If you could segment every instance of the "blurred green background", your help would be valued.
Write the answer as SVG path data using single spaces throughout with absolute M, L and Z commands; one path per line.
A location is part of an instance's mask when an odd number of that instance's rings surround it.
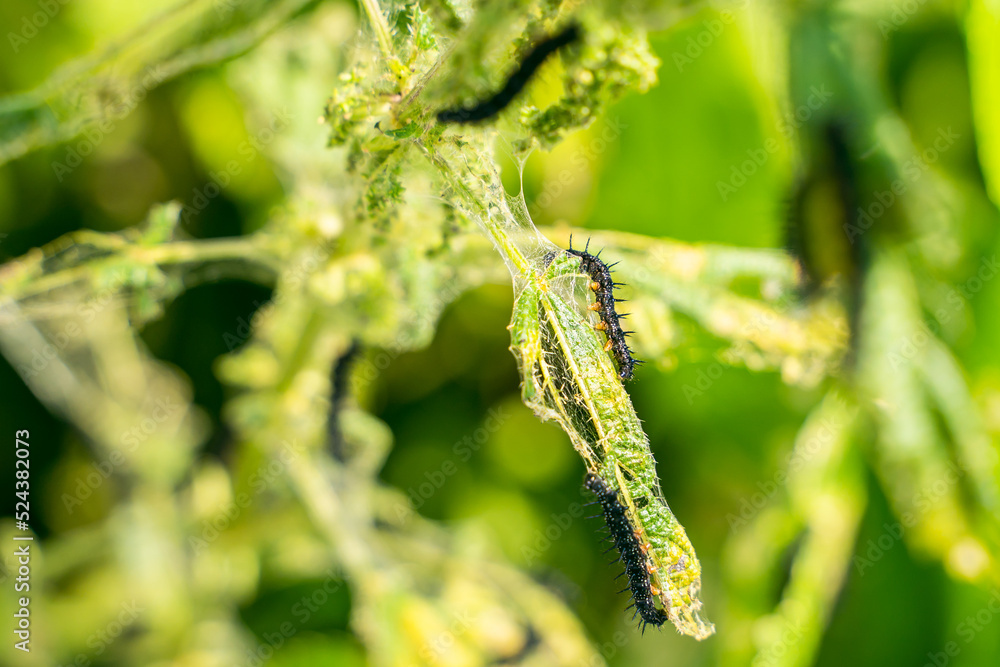
M 390 426 L 396 441 L 381 474 L 384 481 L 410 494 L 457 454 L 457 444 L 491 415 L 502 414 L 502 423 L 418 509 L 425 517 L 451 524 L 470 522 L 487 532 L 508 559 L 563 596 L 597 643 L 624 644 L 607 657 L 612 665 L 715 664 L 715 644 L 725 632 L 720 554 L 733 529 L 727 520 L 782 466 L 803 419 L 823 394 L 785 385 L 778 373 L 727 367 L 703 395 L 692 397 L 683 391 L 716 365 L 713 346 L 696 344 L 680 348 L 674 364 L 643 366 L 629 390 L 657 457 L 664 492 L 702 558 L 706 610 L 719 635 L 699 644 L 667 629 L 638 638 L 598 544 L 599 520 L 574 522 L 550 548 L 530 557 L 539 535 L 570 503 L 583 502 L 581 462 L 558 427 L 541 423 L 520 403 L 516 363 L 508 350 L 511 286 L 497 283 L 465 294 L 447 309 L 429 348 L 399 356 L 361 398 L 363 406 Z M 746 20 L 722 21 L 718 9 L 704 8 L 651 35 L 660 64 L 658 86 L 617 103 L 588 130 L 573 135 L 551 153 L 535 153 L 523 170 L 524 193 L 536 223 L 627 231 L 682 240 L 765 248 L 783 247 L 795 183 L 796 145 L 786 133 L 789 122 L 769 93 L 767 59 L 769 34 Z M 68 174 L 55 173 L 53 162 L 66 161 L 68 143 L 45 148 L 0 166 L 0 262 L 11 259 L 75 229 L 115 231 L 140 223 L 154 204 L 173 199 L 188 203 L 227 161 L 238 157 L 248 136 L 243 99 L 222 65 L 194 71 L 156 87 Z M 941 565 L 913 553 L 901 542 L 863 576 L 851 568 L 815 665 L 925 665 L 952 640 L 963 647 L 948 665 L 984 666 L 1000 664 L 1000 616 L 966 645 L 960 624 L 987 604 L 991 593 L 949 579 Z M 966 36 L 953 4 L 928 2 L 885 36 L 884 58 L 871 62 L 918 149 L 931 145 L 941 127 L 952 127 L 959 138 L 933 167 L 958 191 L 985 192 L 972 118 Z M 216 358 L 231 351 L 226 337 L 270 298 L 270 291 L 249 282 L 219 280 L 189 289 L 140 333 L 151 351 L 190 379 L 195 401 L 211 419 L 211 434 L 198 455 L 226 460 L 229 440 L 220 413 L 228 393 L 212 371 Z M 32 437 L 33 528 L 43 540 L 101 520 L 116 501 L 115 484 L 104 485 L 78 512 L 68 513 L 59 498 L 93 460 L 80 434 L 40 405 L 8 362 L 0 362 L 2 434 L 28 427 Z M 61 65 L 119 37 L 172 3 L 67 2 L 25 43 L 0 39 L 0 94 L 15 94 L 42 83 Z M 285 199 L 288 179 L 263 151 L 248 159 L 240 174 L 183 227 L 191 238 L 234 236 L 255 232 Z M 974 322 L 951 341 L 995 444 L 1000 428 L 1000 281 L 988 283 L 969 300 Z M 349 594 L 342 587 L 268 665 L 364 664 L 363 651 L 348 631 Z M 239 611 L 247 627 L 263 638 L 315 584 L 264 580 L 258 595 Z M 982 194 L 966 212 L 965 257 L 953 276 L 960 283 L 998 250 L 997 214 Z M 873 477 L 857 553 L 894 519 Z M 717 184 L 770 139 L 779 146 L 734 194 L 724 198 Z M 41 10 L 34 0 L 8 0 L 0 6 L 2 33 L 22 34 L 24 20 Z M 351 3 L 312 3 L 296 22 L 348 20 L 359 12 Z M 319 115 L 329 94 L 329 77 L 317 76 L 315 89 L 293 104 Z M 325 129 L 317 124 L 313 144 L 299 147 L 302 152 L 325 151 Z M 97 665 L 120 664 L 111 651 L 86 656 Z M 518 171 L 508 162 L 504 176 L 510 190 L 518 187 Z M 3 470 L 13 470 L 13 451 L 5 446 Z M 707 42 L 692 59 L 690 48 L 699 38 Z M 0 585 L 10 595 L 10 578 Z

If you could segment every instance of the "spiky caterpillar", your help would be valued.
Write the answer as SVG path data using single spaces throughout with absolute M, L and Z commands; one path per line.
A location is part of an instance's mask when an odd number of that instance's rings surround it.
M 534 73 L 553 52 L 579 39 L 580 27 L 575 23 L 571 23 L 561 31 L 537 44 L 521 63 L 517 70 L 511 75 L 502 89 L 490 98 L 470 108 L 459 108 L 441 111 L 437 115 L 438 122 L 469 123 L 488 119 L 503 110 L 526 85 Z
M 638 534 L 629 520 L 625 508 L 618 500 L 618 492 L 612 489 L 597 475 L 589 473 L 585 480 L 585 487 L 594 493 L 602 507 L 604 516 L 615 545 L 619 552 L 632 594 L 633 604 L 641 618 L 640 625 L 643 631 L 648 624 L 659 626 L 669 619 L 666 612 L 655 604 L 655 598 L 659 593 L 652 588 L 647 553 L 648 547 L 640 541 Z
M 596 328 L 603 331 L 607 338 L 605 350 L 611 353 L 618 365 L 619 377 L 624 381 L 632 379 L 635 366 L 642 363 L 634 358 L 625 339 L 632 331 L 623 331 L 619 321 L 628 314 L 619 315 L 616 311 L 615 304 L 621 300 L 614 298 L 614 288 L 623 285 L 613 281 L 610 269 L 614 264 L 609 265 L 600 260 L 599 255 L 592 255 L 588 252 L 589 239 L 584 251 L 572 249 L 572 237 L 567 252 L 581 258 L 581 269 L 591 277 L 590 287 L 595 293 L 596 301 L 588 307 L 597 312 L 601 319 Z
M 614 380 L 617 376 L 614 359 L 603 351 L 603 343 L 594 333 L 593 325 L 582 318 L 574 290 L 562 286 L 579 285 L 581 257 L 547 245 L 544 254 L 537 252 L 538 272 L 528 271 L 518 286 L 510 326 L 512 348 L 522 376 L 522 399 L 540 418 L 557 420 L 569 435 L 574 447 L 584 460 L 587 470 L 596 474 L 615 492 L 617 525 L 629 523 L 645 555 L 652 600 L 681 633 L 702 640 L 714 633 L 714 626 L 702 616 L 701 567 L 692 544 L 663 497 L 648 440 L 623 384 Z M 647 601 L 642 604 L 653 620 L 660 620 Z

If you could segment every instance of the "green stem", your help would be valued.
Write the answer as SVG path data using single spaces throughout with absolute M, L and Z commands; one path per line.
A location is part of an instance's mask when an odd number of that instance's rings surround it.
M 276 272 L 278 268 L 275 260 L 262 252 L 257 237 L 177 242 L 151 247 L 127 244 L 117 249 L 117 254 L 103 257 L 97 261 L 119 261 L 126 259 L 147 265 L 166 266 L 180 264 L 232 260 L 240 260 L 256 263 Z M 0 282 L 0 295 L 19 301 L 86 280 L 93 275 L 94 262 L 86 262 L 63 269 L 51 274 L 39 276 L 14 287 L 9 293 L 7 283 L 16 283 L 23 275 L 21 271 L 15 271 L 11 278 Z M 23 271 L 40 270 L 40 261 L 45 258 L 37 253 L 17 260 L 24 263 Z M 118 243 L 104 242 L 103 247 L 117 247 Z
M 362 5 L 376 34 L 380 49 L 387 61 L 393 57 L 392 49 L 391 34 L 387 23 L 377 3 L 377 0 L 361 0 Z

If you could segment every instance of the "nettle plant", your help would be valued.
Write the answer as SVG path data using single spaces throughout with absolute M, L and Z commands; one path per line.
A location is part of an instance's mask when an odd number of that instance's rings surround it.
M 126 597 L 148 610 L 140 627 L 112 647 L 128 664 L 263 661 L 280 646 L 253 638 L 235 610 L 257 596 L 261 571 L 278 580 L 320 582 L 281 626 L 282 643 L 304 626 L 318 601 L 350 588 L 350 625 L 372 664 L 603 664 L 610 651 L 595 648 L 563 600 L 510 564 L 492 556 L 477 535 L 424 520 L 402 493 L 377 479 L 393 440 L 387 426 L 352 400 L 399 354 L 429 345 L 442 310 L 464 292 L 492 281 L 513 284 L 514 305 L 509 328 L 525 405 L 562 428 L 585 465 L 587 481 L 621 555 L 643 624 L 671 622 L 684 635 L 703 640 L 715 631 L 701 610 L 701 565 L 657 478 L 656 463 L 627 391 L 631 354 L 654 365 L 669 360 L 683 344 L 677 326 L 720 343 L 718 363 L 779 372 L 788 384 L 830 388 L 803 426 L 774 485 L 784 488 L 725 518 L 734 529 L 722 566 L 728 593 L 723 655 L 735 665 L 761 656 L 775 664 L 807 664 L 815 653 L 851 557 L 865 501 L 863 436 L 879 454 L 870 459 L 896 510 L 914 518 L 907 537 L 942 559 L 960 579 L 988 581 L 993 553 L 972 528 L 983 516 L 967 510 L 950 487 L 931 509 L 914 508 L 910 496 L 946 468 L 951 437 L 981 509 L 995 506 L 995 460 L 948 347 L 931 334 L 900 369 L 885 346 L 917 327 L 923 294 L 916 289 L 921 257 L 872 232 L 869 259 L 844 286 L 801 300 L 802 271 L 784 252 L 689 244 L 619 232 L 577 230 L 577 249 L 570 251 L 570 229 L 536 229 L 520 195 L 510 196 L 499 178 L 501 152 L 518 164 L 592 124 L 613 101 L 655 85 L 658 62 L 650 51 L 643 26 L 668 24 L 677 14 L 673 3 L 385 2 L 363 0 L 359 26 L 347 8 L 311 3 L 187 3 L 116 49 L 67 69 L 45 87 L 7 103 L 2 128 L 5 160 L 76 135 L 108 114 L 97 99 L 124 97 L 154 67 L 158 83 L 224 60 L 226 79 L 261 126 L 271 122 L 276 99 L 291 105 L 283 132 L 261 147 L 285 177 L 287 199 L 261 230 L 235 239 L 184 239 L 191 203 L 162 205 L 141 227 L 118 234 L 76 232 L 0 268 L 1 348 L 36 396 L 85 436 L 95 462 L 113 461 L 112 473 L 84 491 L 70 483 L 58 493 L 68 512 L 89 508 L 92 522 L 46 540 L 48 578 L 39 588 L 50 627 L 82 629 L 40 638 L 37 655 L 48 665 L 85 651 L 88 632 L 104 627 Z M 275 294 L 215 369 L 233 397 L 224 411 L 233 435 L 226 463 L 198 454 L 209 433 L 185 380 L 146 351 L 137 331 L 190 286 L 222 274 L 273 285 Z M 870 73 L 840 44 L 808 61 L 810 86 L 830 74 L 840 100 L 861 99 L 862 128 L 888 112 L 874 100 L 846 92 Z M 316 146 L 316 111 L 305 102 L 320 81 L 332 92 L 321 119 L 330 147 Z M 789 31 L 816 36 L 814 7 L 790 12 Z M 887 172 L 913 149 L 894 137 L 882 157 Z M 838 108 L 811 116 L 802 133 L 821 137 Z M 626 344 L 613 299 L 627 296 L 633 337 Z M 777 604 L 768 596 L 790 549 L 794 559 Z M 930 421 L 932 413 L 955 429 L 918 433 L 901 425 Z M 909 399 L 888 412 L 877 401 L 886 394 Z M 848 373 L 841 372 L 851 324 L 853 341 Z M 840 36 L 820 32 L 819 45 L 838 43 Z M 53 104 L 64 111 L 54 122 L 44 114 Z M 920 385 L 929 388 L 928 402 L 914 397 Z M 844 308 L 863 293 L 867 307 Z M 920 216 L 920 203 L 895 214 Z M 933 377 L 957 391 L 936 392 Z M 81 620 L 78 608 L 101 610 Z
M 416 4 L 388 18 L 403 29 L 392 30 L 376 7 L 365 5 L 378 38 L 378 55 L 362 54 L 354 68 L 343 77 L 348 85 L 336 91 L 326 109 L 334 144 L 347 145 L 349 167 L 362 178 L 361 215 L 390 233 L 398 226 L 407 183 L 428 172 L 462 223 L 477 225 L 490 239 L 511 273 L 515 294 L 510 343 L 522 373 L 522 399 L 540 418 L 555 420 L 565 430 L 593 478 L 601 480 L 599 496 L 624 565 L 641 623 L 659 625 L 668 619 L 682 632 L 703 640 L 715 630 L 701 615 L 701 569 L 691 543 L 663 497 L 648 441 L 622 382 L 631 377 L 633 361 L 615 310 L 613 288 L 607 265 L 584 251 L 566 252 L 536 230 L 521 198 L 506 195 L 494 154 L 501 135 L 516 162 L 523 163 L 532 149 L 553 147 L 567 133 L 590 124 L 607 104 L 626 92 L 646 89 L 655 79 L 656 58 L 649 52 L 643 33 L 612 7 L 592 8 L 572 16 L 560 7 L 518 12 L 507 6 L 484 7 L 456 42 L 433 32 L 434 21 Z M 549 74 L 562 89 L 561 99 L 541 110 L 533 106 L 504 109 L 551 53 L 561 47 L 565 55 Z M 513 74 L 483 76 L 471 63 L 514 62 Z M 472 92 L 486 98 L 470 106 L 452 91 Z M 482 80 L 499 93 L 482 92 Z M 435 100 L 447 100 L 454 108 L 444 109 Z M 539 42 L 537 34 L 555 34 Z M 587 297 L 593 291 L 598 297 L 592 304 Z

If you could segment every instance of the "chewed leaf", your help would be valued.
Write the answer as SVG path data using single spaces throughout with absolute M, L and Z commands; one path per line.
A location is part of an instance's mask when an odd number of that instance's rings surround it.
M 702 640 L 714 632 L 714 626 L 701 617 L 700 566 L 691 543 L 663 497 L 649 443 L 600 332 L 589 321 L 587 308 L 591 300 L 591 276 L 581 270 L 581 258 L 552 244 L 537 231 L 520 196 L 506 197 L 497 171 L 488 165 L 485 154 L 469 151 L 484 171 L 477 177 L 453 167 L 443 151 L 428 154 L 458 193 L 463 194 L 466 215 L 480 223 L 503 257 L 513 279 L 516 296 L 510 325 L 511 349 L 518 361 L 522 384 L 522 399 L 542 420 L 555 420 L 565 431 L 591 474 L 598 476 L 619 497 L 627 521 L 648 553 L 651 583 L 667 617 L 680 632 Z M 477 193 L 489 193 L 488 206 L 479 200 Z
M 713 633 L 715 628 L 701 617 L 700 584 L 700 564 L 686 533 L 663 498 L 648 441 L 610 357 L 605 352 L 599 335 L 585 318 L 574 295 L 586 286 L 587 276 L 579 274 L 579 259 L 566 253 L 556 252 L 542 271 L 525 282 L 515 304 L 511 326 L 512 350 L 520 363 L 523 401 L 542 419 L 554 419 L 566 430 L 592 476 L 620 503 L 622 518 L 616 521 L 624 544 L 630 531 L 646 556 L 649 578 L 635 585 L 659 598 L 666 616 L 680 632 L 702 640 Z M 656 619 L 656 609 L 650 601 L 646 610 L 650 619 Z

